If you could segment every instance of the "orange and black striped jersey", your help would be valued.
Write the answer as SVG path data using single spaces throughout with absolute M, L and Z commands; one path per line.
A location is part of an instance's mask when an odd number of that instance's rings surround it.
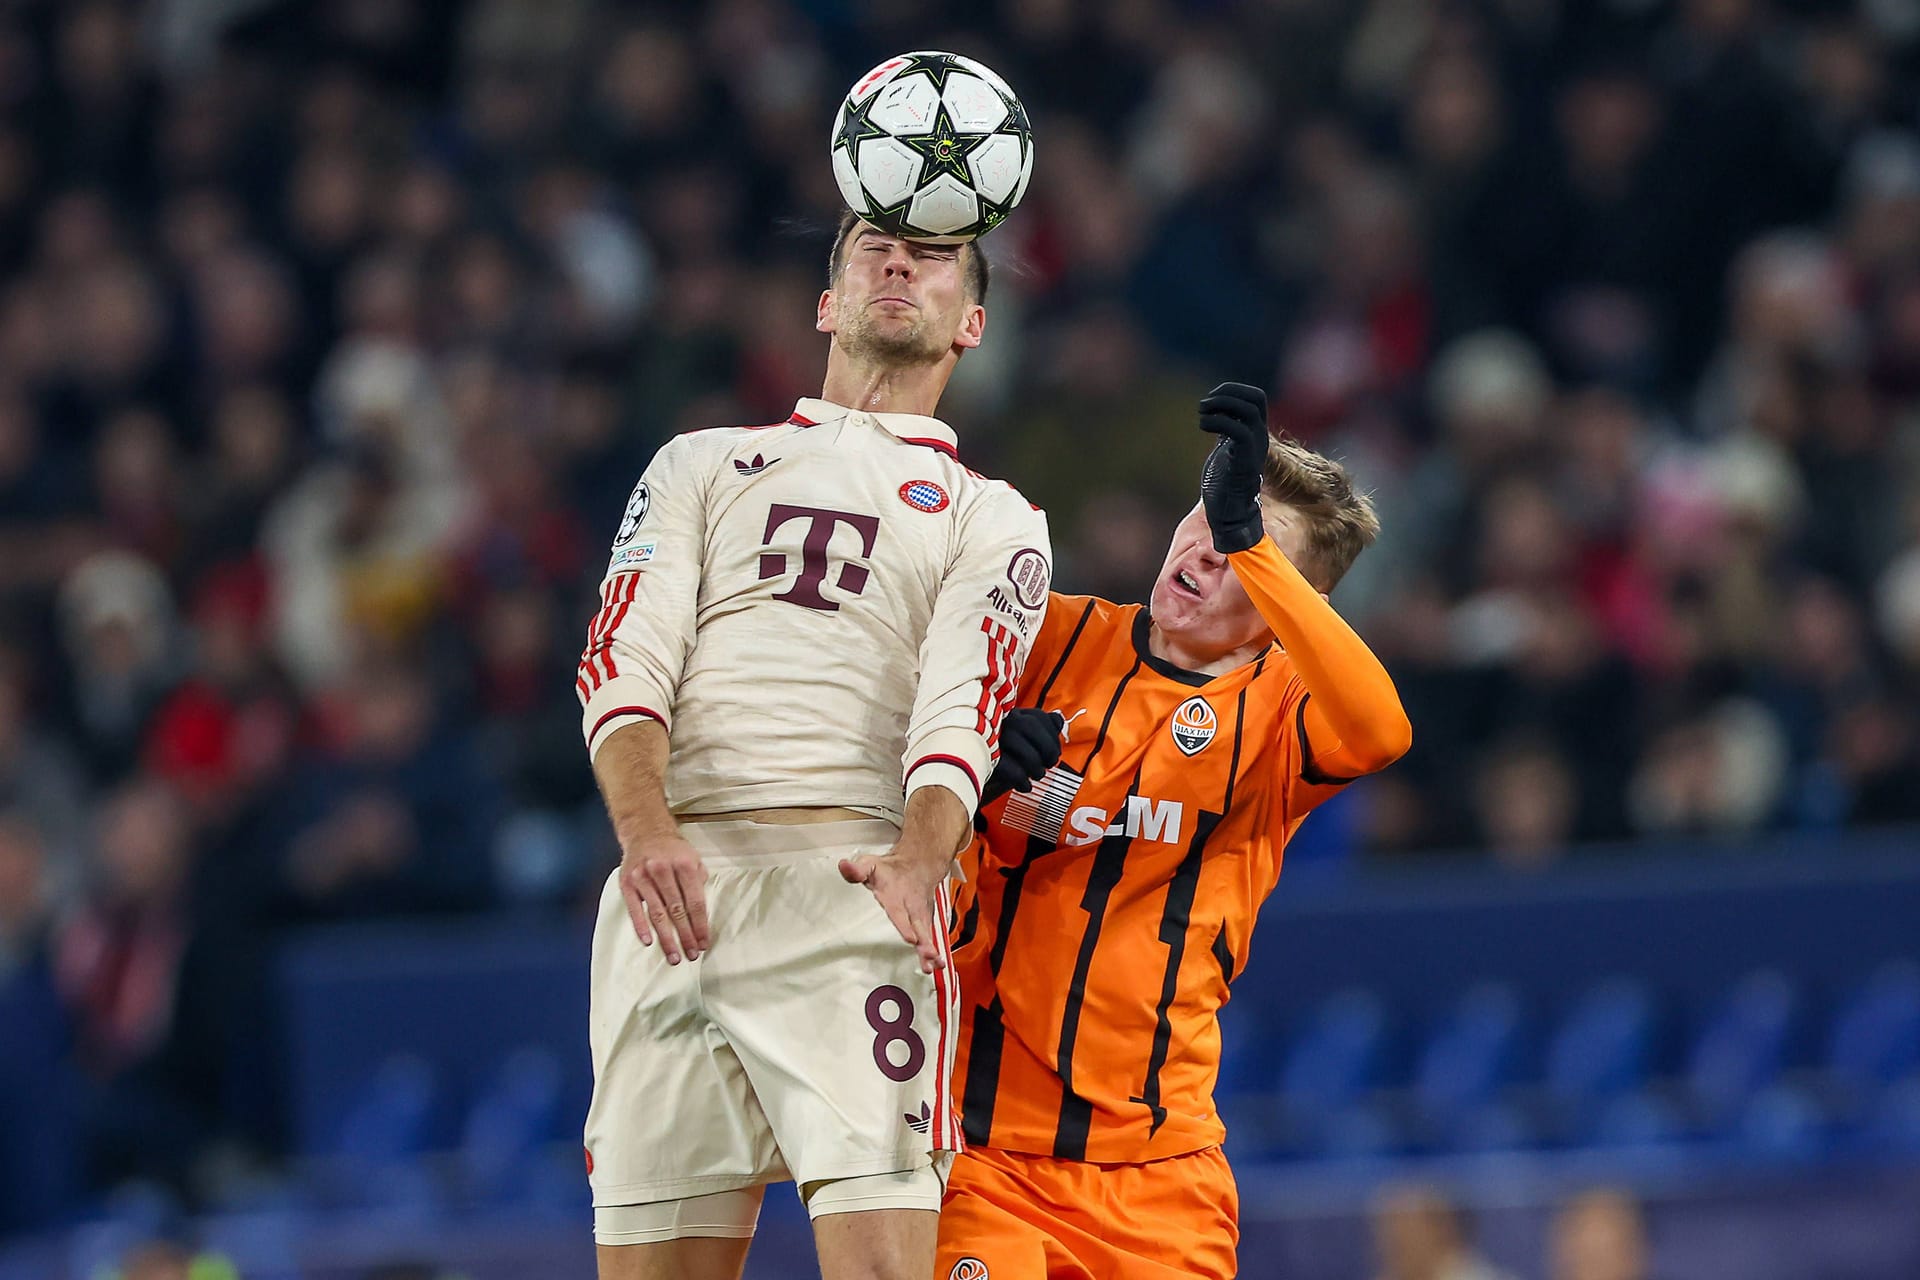
M 1060 712 L 1067 722 L 1061 760 L 1029 793 L 1012 793 L 983 810 L 960 899 L 954 962 L 964 998 L 956 1089 L 970 1143 L 1076 1160 L 1137 1163 L 1210 1147 L 1225 1136 L 1211 1099 L 1221 1050 L 1216 1015 L 1244 963 L 1257 910 L 1278 879 L 1285 842 L 1312 808 L 1355 774 L 1379 767 L 1405 748 L 1365 746 L 1339 730 L 1356 712 L 1405 726 L 1397 696 L 1373 657 L 1269 542 L 1264 552 L 1236 554 L 1232 567 L 1293 652 L 1277 645 L 1244 667 L 1212 677 L 1176 668 L 1149 653 L 1150 620 L 1144 607 L 1056 594 L 1026 669 L 1018 703 Z M 1326 685 L 1326 662 L 1300 661 L 1301 630 L 1269 610 L 1314 615 L 1309 628 L 1344 633 L 1319 648 L 1364 654 L 1366 699 L 1327 722 L 1313 710 L 1306 666 Z

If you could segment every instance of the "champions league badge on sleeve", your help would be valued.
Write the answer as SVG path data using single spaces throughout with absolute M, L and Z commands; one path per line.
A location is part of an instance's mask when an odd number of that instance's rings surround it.
M 617 549 L 634 537 L 644 521 L 650 506 L 650 490 L 644 478 L 634 488 L 627 503 L 622 520 L 612 546 Z

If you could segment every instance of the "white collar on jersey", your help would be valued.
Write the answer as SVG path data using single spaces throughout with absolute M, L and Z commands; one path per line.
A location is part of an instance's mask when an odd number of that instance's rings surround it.
M 957 457 L 957 436 L 947 424 L 933 417 L 900 413 L 863 413 L 888 432 L 904 442 L 927 445 Z M 803 398 L 798 401 L 794 413 L 795 419 L 811 424 L 821 424 L 847 417 L 859 411 L 828 401 L 812 398 Z

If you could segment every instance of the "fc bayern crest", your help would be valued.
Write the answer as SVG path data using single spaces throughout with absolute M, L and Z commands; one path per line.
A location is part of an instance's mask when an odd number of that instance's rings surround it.
M 929 480 L 913 480 L 901 486 L 898 493 L 902 501 L 916 510 L 927 513 L 937 513 L 946 509 L 950 502 L 949 495 L 939 484 Z
M 635 487 L 631 494 L 613 544 L 616 549 L 633 538 L 646 518 L 650 505 L 650 492 L 647 484 L 643 479 Z
M 1185 702 L 1176 710 L 1170 724 L 1171 735 L 1177 747 L 1187 756 L 1194 756 L 1214 739 L 1217 729 L 1217 719 L 1213 710 L 1204 698 L 1196 695 Z

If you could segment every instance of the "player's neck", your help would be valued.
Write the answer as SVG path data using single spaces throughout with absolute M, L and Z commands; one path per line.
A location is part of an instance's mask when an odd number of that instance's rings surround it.
M 939 401 L 954 367 L 955 359 L 951 355 L 933 364 L 905 366 L 885 365 L 852 359 L 835 346 L 830 352 L 821 398 L 830 402 L 870 413 L 894 413 L 935 416 Z
M 1196 646 L 1166 631 L 1156 622 L 1149 627 L 1148 650 L 1156 658 L 1185 670 L 1208 676 L 1218 676 L 1250 663 L 1266 652 L 1273 642 L 1271 634 L 1228 651 Z

